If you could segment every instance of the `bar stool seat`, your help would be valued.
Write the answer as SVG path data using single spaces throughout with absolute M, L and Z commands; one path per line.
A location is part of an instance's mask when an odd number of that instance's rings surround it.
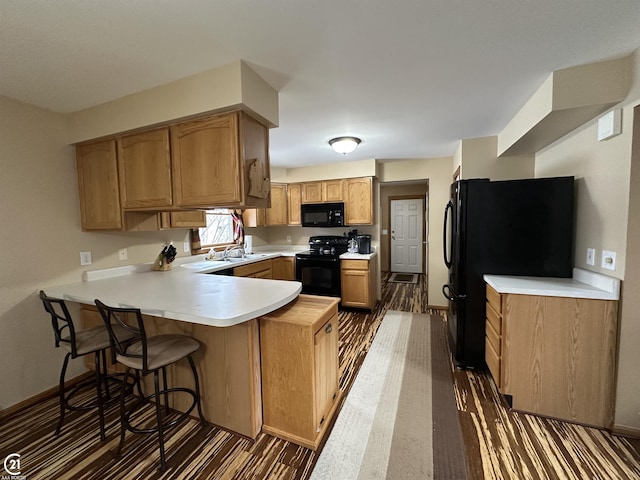
M 110 341 L 109 334 L 105 326 L 103 325 L 75 332 L 75 337 L 76 355 L 80 356 L 95 352 L 104 350 L 110 347 Z M 133 336 L 123 328 L 118 327 L 114 330 L 117 336 L 125 341 Z M 61 337 L 64 342 L 59 345 L 66 350 L 71 352 L 72 346 L 71 338 L 68 334 Z
M 200 345 L 196 339 L 182 335 L 160 335 L 147 338 L 147 370 L 156 370 L 176 362 L 181 359 L 193 353 L 199 349 Z M 126 350 L 126 355 L 116 354 L 116 360 L 126 366 L 133 369 L 140 370 L 144 369 L 142 354 L 142 342 L 138 342 L 129 346 Z M 128 355 L 134 355 L 140 358 L 133 357 Z
M 121 422 L 121 436 L 116 455 L 120 454 L 124 443 L 126 430 L 144 434 L 157 433 L 160 455 L 160 470 L 164 471 L 166 467 L 164 439 L 165 431 L 187 419 L 196 406 L 202 426 L 208 424 L 202 412 L 198 374 L 192 356 L 200 347 L 199 342 L 193 338 L 185 335 L 168 334 L 153 336 L 147 336 L 141 311 L 136 308 L 127 308 L 111 307 L 96 299 L 95 303 L 104 321 L 110 336 L 112 349 L 118 362 L 125 366 L 124 381 L 126 382 L 131 370 L 135 371 L 136 380 L 140 394 L 139 401 L 125 409 L 124 396 L 121 396 L 120 408 Z M 195 385 L 193 389 L 185 387 L 168 387 L 166 367 L 186 358 L 192 370 Z M 191 395 L 192 404 L 176 417 L 170 417 L 169 394 L 179 392 Z M 149 426 L 135 423 L 136 412 L 149 405 L 152 400 L 155 405 L 155 425 Z M 140 390 L 140 374 L 144 376 L 153 373 L 154 393 L 144 396 Z M 120 341 L 115 333 L 118 326 L 135 334 L 134 338 L 126 343 Z M 164 417 L 160 401 L 160 397 L 164 398 Z M 162 375 L 162 388 L 160 388 L 160 371 Z

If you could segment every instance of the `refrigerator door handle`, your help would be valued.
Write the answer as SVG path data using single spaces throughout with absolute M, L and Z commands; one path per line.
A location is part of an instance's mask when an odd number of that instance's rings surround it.
M 445 297 L 446 298 L 450 301 L 454 302 L 457 300 L 466 298 L 466 295 L 459 295 L 454 292 L 450 284 L 444 284 L 442 287 L 442 292 Z
M 447 227 L 449 212 L 451 212 L 451 221 L 454 222 L 453 215 L 453 204 L 450 200 L 445 207 L 444 217 L 443 236 L 443 252 L 445 264 L 449 270 L 452 265 L 452 258 L 448 258 L 447 256 L 448 246 L 451 254 L 453 246 L 447 244 Z M 453 241 L 452 237 L 449 241 Z

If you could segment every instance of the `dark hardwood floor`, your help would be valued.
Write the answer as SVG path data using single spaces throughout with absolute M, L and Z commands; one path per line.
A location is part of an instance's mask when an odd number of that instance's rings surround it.
M 58 415 L 57 398 L 50 398 L 0 421 L 0 458 L 14 452 L 21 455 L 22 474 L 29 480 L 70 479 L 308 479 L 316 460 L 315 452 L 263 434 L 253 441 L 214 427 L 203 428 L 195 419 L 167 433 L 168 470 L 163 474 L 157 471 L 158 455 L 156 441 L 150 437 L 128 434 L 122 457 L 115 459 L 113 453 L 119 441 L 117 406 L 110 407 L 107 412 L 109 425 L 106 442 L 99 442 L 97 419 L 94 413 L 71 412 L 58 438 L 53 435 Z M 640 455 L 629 440 L 596 430 L 509 411 L 502 402 L 489 375 L 484 372 L 457 370 L 452 370 L 470 477 L 474 479 L 543 479 L 586 478 L 605 479 L 640 478 Z M 347 393 L 386 311 L 394 310 L 441 314 L 445 312 L 427 309 L 426 278 L 421 275 L 417 284 L 386 283 L 388 275 L 384 275 L 382 300 L 371 313 L 347 309 L 339 313 L 340 335 L 339 342 L 340 384 Z

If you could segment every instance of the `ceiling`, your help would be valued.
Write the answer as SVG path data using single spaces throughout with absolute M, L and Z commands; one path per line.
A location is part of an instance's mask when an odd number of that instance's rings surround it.
M 639 0 L 361 0 L 137 0 L 2 0 L 0 4 L 0 94 L 60 113 L 76 111 L 242 59 L 279 92 L 280 126 L 271 130 L 271 165 L 289 167 L 334 163 L 347 160 L 441 157 L 452 155 L 459 140 L 497 134 L 553 70 L 622 56 L 640 47 L 640 4 Z M 363 139 L 357 151 L 345 156 L 333 152 L 327 143 L 332 137 L 352 134 Z

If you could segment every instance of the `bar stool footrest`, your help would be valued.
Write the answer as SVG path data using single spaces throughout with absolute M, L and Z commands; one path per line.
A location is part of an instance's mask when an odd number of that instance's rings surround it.
M 192 403 L 188 409 L 184 412 L 180 412 L 180 415 L 175 419 L 169 422 L 162 424 L 162 429 L 163 431 L 176 425 L 189 417 L 190 413 L 193 411 L 197 404 L 197 395 L 195 391 L 184 387 L 176 387 L 162 390 L 157 393 L 153 393 L 138 400 L 138 402 L 125 413 L 124 417 L 126 429 L 134 433 L 155 433 L 159 431 L 159 427 L 154 427 L 145 429 L 136 427 L 132 424 L 130 418 L 144 406 L 155 406 L 155 402 L 150 401 L 157 396 L 161 396 L 170 393 L 182 392 L 190 394 L 193 399 Z M 164 404 L 161 408 L 165 408 Z

